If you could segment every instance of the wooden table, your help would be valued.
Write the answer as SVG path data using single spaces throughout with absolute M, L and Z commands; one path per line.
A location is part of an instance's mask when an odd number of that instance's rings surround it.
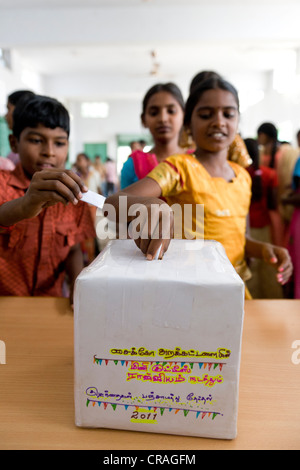
M 6 343 L 6 364 L 0 364 L 0 450 L 25 449 L 44 449 L 171 450 L 184 452 L 188 450 L 245 449 L 300 449 L 300 364 L 293 363 L 292 357 L 300 360 L 300 352 L 292 348 L 293 343 L 300 338 L 300 300 L 252 300 L 246 302 L 241 364 L 238 427 L 238 437 L 231 441 L 103 429 L 89 429 L 77 428 L 74 423 L 73 372 L 73 318 L 66 299 L 0 297 L 0 339 Z

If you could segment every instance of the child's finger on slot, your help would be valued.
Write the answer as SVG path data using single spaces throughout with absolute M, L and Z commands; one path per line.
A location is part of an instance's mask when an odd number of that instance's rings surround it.
M 149 239 L 139 238 L 139 247 L 143 254 L 147 255 L 149 247 L 150 241 Z
M 162 255 L 162 240 L 151 240 L 148 246 L 148 250 L 147 251 L 146 256 L 148 260 L 161 259 Z

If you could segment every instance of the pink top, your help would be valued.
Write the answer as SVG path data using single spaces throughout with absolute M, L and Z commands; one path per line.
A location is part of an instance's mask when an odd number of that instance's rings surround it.
M 107 182 L 116 184 L 118 182 L 117 178 L 116 165 L 114 161 L 108 161 L 105 163 L 106 179 Z
M 130 157 L 132 158 L 134 165 L 134 169 L 138 179 L 141 179 L 147 176 L 150 171 L 155 168 L 158 164 L 158 162 L 155 154 L 147 153 L 144 152 L 139 150 L 136 150 L 136 151 L 132 153 Z
M 0 169 L 2 170 L 6 170 L 11 171 L 15 169 L 15 164 L 9 159 L 4 157 L 0 157 Z

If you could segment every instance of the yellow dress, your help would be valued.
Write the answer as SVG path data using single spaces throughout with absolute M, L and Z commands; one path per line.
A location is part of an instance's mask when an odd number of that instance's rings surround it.
M 251 197 L 251 178 L 247 171 L 238 164 L 230 161 L 228 162 L 236 175 L 230 183 L 222 178 L 212 177 L 194 155 L 176 155 L 169 157 L 147 175 L 156 181 L 161 188 L 163 197 L 169 205 L 180 204 L 183 215 L 185 203 L 191 205 L 200 204 L 204 205 L 204 238 L 217 241 L 222 244 L 231 263 L 244 281 L 249 278 L 249 271 L 245 259 L 245 245 L 246 223 Z M 194 210 L 193 215 L 193 229 L 199 224 Z M 184 223 L 183 228 L 182 238 L 187 238 L 184 232 Z

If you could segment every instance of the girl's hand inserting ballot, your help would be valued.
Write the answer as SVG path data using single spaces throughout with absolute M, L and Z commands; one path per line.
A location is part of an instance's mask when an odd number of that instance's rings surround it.
M 170 206 L 160 200 L 154 199 L 150 200 L 149 199 L 135 205 L 134 209 L 138 216 L 131 221 L 128 228 L 128 235 L 134 240 L 136 244 L 145 255 L 148 260 L 162 259 L 165 252 L 167 251 L 170 241 L 174 234 L 174 216 Z

